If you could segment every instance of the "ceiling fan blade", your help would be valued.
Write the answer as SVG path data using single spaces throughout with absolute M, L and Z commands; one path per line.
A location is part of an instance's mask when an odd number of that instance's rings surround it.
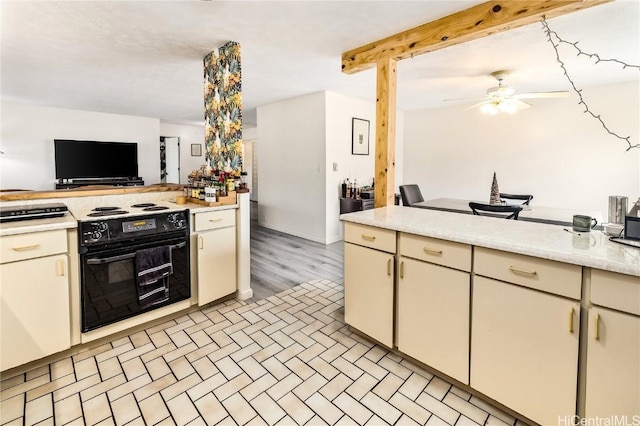
M 570 95 L 570 92 L 566 91 L 553 91 L 549 92 L 542 92 L 526 93 L 516 94 L 511 97 L 517 99 L 525 99 L 548 98 L 555 98 L 566 97 Z
M 487 100 L 477 103 L 466 108 L 465 107 L 465 111 L 470 110 L 474 108 L 480 107 L 480 106 L 491 103 L 493 101 L 490 99 L 488 100 Z
M 442 101 L 459 101 L 474 100 L 478 100 L 485 99 L 483 100 L 489 99 L 485 96 L 483 97 L 477 97 L 463 98 L 459 98 L 445 99 Z
M 518 110 L 526 109 L 531 107 L 532 105 L 528 103 L 518 99 L 512 99 L 512 101 L 516 103 Z

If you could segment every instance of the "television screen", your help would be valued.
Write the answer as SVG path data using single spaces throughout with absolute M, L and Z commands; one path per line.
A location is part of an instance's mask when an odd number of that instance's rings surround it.
M 56 179 L 101 178 L 129 178 L 138 176 L 137 143 L 66 140 L 54 139 Z

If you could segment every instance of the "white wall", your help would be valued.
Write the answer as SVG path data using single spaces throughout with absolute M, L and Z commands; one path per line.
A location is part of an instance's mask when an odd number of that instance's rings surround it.
M 640 196 L 640 148 L 625 152 L 627 144 L 607 134 L 601 124 L 583 112 L 585 107 L 577 104 L 577 95 L 573 94 L 570 98 L 537 100 L 532 108 L 509 115 L 486 116 L 477 110 L 464 111 L 465 106 L 461 106 L 405 112 L 404 183 L 418 183 L 425 199 L 443 197 L 473 199 L 488 202 L 494 170 L 501 192 L 534 194 L 533 204 L 601 211 L 606 220 L 609 195 L 628 196 L 631 203 Z M 611 130 L 624 136 L 630 136 L 633 144 L 640 143 L 640 130 L 639 85 L 637 81 L 632 83 L 588 88 L 584 88 L 583 95 L 594 112 L 601 115 Z
M 0 132 L 0 148 L 5 154 L 1 156 L 0 188 L 43 190 L 54 189 L 55 177 L 53 138 L 63 138 L 85 140 L 138 142 L 139 174 L 148 185 L 160 182 L 159 165 L 159 136 L 176 136 L 180 138 L 181 183 L 186 183 L 190 172 L 204 163 L 204 126 L 166 123 L 154 118 L 142 117 L 45 107 L 2 102 L 2 124 Z M 203 145 L 203 157 L 191 157 L 191 143 L 197 143 Z
M 258 184 L 257 180 L 258 166 L 257 148 L 255 144 L 257 137 L 257 127 L 254 125 L 245 128 L 243 124 L 243 127 L 244 154 L 243 163 L 243 171 L 247 172 L 246 182 L 250 192 L 250 201 L 258 201 Z
M 356 178 L 358 185 L 369 185 L 375 174 L 375 155 L 376 133 L 375 104 L 330 92 L 326 92 L 326 242 L 330 243 L 343 239 L 343 226 L 339 219 L 339 186 L 347 177 L 351 181 Z M 353 117 L 369 120 L 370 124 L 369 155 L 352 155 L 352 121 Z M 403 113 L 398 111 L 396 127 L 396 158 L 395 193 L 402 181 Z M 333 165 L 334 161 L 338 166 L 338 171 L 333 171 Z
M 258 215 L 259 225 L 315 241 L 325 242 L 325 93 L 319 92 L 263 106 L 257 108 L 257 138 L 259 142 L 260 170 L 258 177 L 260 192 Z
M 188 176 L 192 170 L 199 169 L 201 165 L 205 163 L 205 156 L 206 152 L 204 136 L 204 126 L 176 124 L 164 122 L 160 122 L 160 136 L 174 136 L 180 138 L 180 184 L 187 184 L 188 180 Z M 200 144 L 202 148 L 202 157 L 191 157 L 191 144 Z
M 263 226 L 323 243 L 329 243 L 342 240 L 343 228 L 339 218 L 339 185 L 345 178 L 356 179 L 360 185 L 369 185 L 374 174 L 375 148 L 375 104 L 329 92 L 320 92 L 264 106 L 258 108 L 258 135 L 254 148 L 258 147 L 260 168 L 258 175 L 260 190 L 258 223 Z M 351 155 L 352 121 L 354 117 L 370 120 L 369 155 Z M 400 112 L 398 120 L 398 132 L 396 144 L 397 158 L 402 159 L 402 143 L 403 116 Z M 402 176 L 402 161 L 396 161 L 396 192 Z M 334 161 L 338 167 L 337 171 L 332 170 Z
M 0 188 L 9 189 L 52 190 L 55 184 L 54 139 L 59 138 L 86 140 L 133 142 L 138 142 L 138 162 L 139 174 L 147 185 L 160 182 L 159 125 L 159 119 L 152 118 L 100 113 L 2 102 L 1 109 L 0 149 L 5 153 L 0 156 Z
M 359 185 L 369 185 L 375 173 L 375 143 L 376 139 L 375 124 L 375 104 L 328 92 L 326 96 L 326 192 L 325 196 L 326 210 L 326 242 L 329 243 L 343 239 L 343 227 L 339 219 L 340 204 L 339 200 L 340 192 L 340 185 L 347 177 L 351 183 L 355 178 Z M 352 121 L 354 117 L 369 121 L 369 155 L 352 155 Z M 333 170 L 333 163 L 338 165 L 338 171 Z

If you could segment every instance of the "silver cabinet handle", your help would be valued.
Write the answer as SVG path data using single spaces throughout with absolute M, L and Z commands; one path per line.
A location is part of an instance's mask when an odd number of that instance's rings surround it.
M 209 222 L 218 222 L 223 220 L 223 218 L 212 218 L 214 219 L 209 219 Z
M 573 308 L 571 308 L 569 318 L 569 331 L 572 335 L 574 332 L 574 319 L 575 309 Z
M 519 268 L 513 266 L 509 266 L 509 270 L 514 273 L 524 275 L 532 276 L 536 276 L 537 274 L 538 273 L 534 270 L 527 270 Z
M 362 239 L 363 239 L 367 241 L 375 241 L 375 238 L 377 237 L 373 236 L 364 234 L 361 235 Z
M 443 251 L 441 250 L 430 249 L 426 247 L 423 247 L 423 251 L 427 254 L 434 255 L 442 255 Z
M 393 259 L 389 258 L 387 264 L 387 275 L 391 276 L 391 268 L 392 260 Z
M 204 249 L 204 244 L 203 237 L 201 236 L 199 237 L 198 238 L 199 244 L 199 248 L 202 249 Z
M 17 251 L 24 251 L 36 249 L 40 247 L 40 244 L 31 244 L 33 245 L 14 247 L 12 247 L 12 250 Z
M 400 278 L 403 279 L 404 277 L 404 264 L 403 260 L 400 264 L 400 268 L 399 273 Z
M 59 259 L 57 262 L 58 266 L 58 275 L 61 276 L 65 276 L 65 262 L 63 259 Z
M 595 318 L 594 339 L 597 341 L 601 340 L 600 339 L 600 332 L 599 328 L 600 320 L 600 315 L 596 313 Z

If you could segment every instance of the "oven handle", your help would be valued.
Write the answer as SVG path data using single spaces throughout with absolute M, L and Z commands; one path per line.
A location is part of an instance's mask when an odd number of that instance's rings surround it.
M 121 255 L 104 258 L 91 258 L 85 260 L 88 265 L 94 265 L 114 262 L 134 258 L 136 253 L 129 253 Z M 181 242 L 181 243 L 174 245 L 169 246 L 171 250 L 176 249 L 182 248 L 186 246 L 186 242 Z

